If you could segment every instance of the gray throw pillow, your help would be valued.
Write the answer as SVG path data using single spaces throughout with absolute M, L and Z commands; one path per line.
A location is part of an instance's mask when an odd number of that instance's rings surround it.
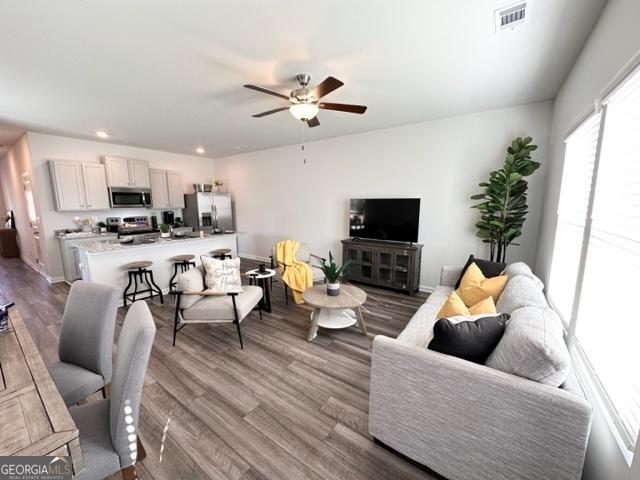
M 545 296 L 532 279 L 525 276 L 519 275 L 514 277 L 509 277 L 508 281 L 496 304 L 496 309 L 498 312 L 511 313 L 518 309 L 523 307 L 536 306 L 543 307 L 548 306 Z
M 565 380 L 570 370 L 570 356 L 564 341 L 563 328 L 561 321 L 555 312 L 550 307 L 527 307 L 519 309 L 512 313 L 511 318 L 500 341 L 485 363 L 489 367 L 556 387 L 560 386 Z

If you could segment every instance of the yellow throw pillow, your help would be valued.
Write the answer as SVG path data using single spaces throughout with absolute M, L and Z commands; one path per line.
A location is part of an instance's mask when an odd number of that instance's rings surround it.
M 472 306 L 468 307 L 470 315 L 487 314 L 495 314 L 497 313 L 493 297 L 489 296 Z
M 477 265 L 473 262 L 467 269 L 456 292 L 458 295 L 467 306 L 474 305 L 483 300 L 488 296 L 492 296 L 494 303 L 497 302 L 500 295 L 506 285 L 508 277 L 506 275 L 502 275 L 490 278 L 486 278 Z
M 487 297 L 476 304 L 468 308 L 467 307 L 457 293 L 454 291 L 449 296 L 441 308 L 436 317 L 437 319 L 458 316 L 468 316 L 482 314 L 496 314 L 496 309 L 492 297 Z

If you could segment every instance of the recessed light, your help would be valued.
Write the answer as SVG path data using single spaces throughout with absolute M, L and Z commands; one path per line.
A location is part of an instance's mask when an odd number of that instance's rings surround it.
M 103 131 L 96 131 L 95 133 L 99 138 L 106 139 L 110 137 L 110 136 L 107 132 Z
M 199 154 L 203 154 L 205 153 L 205 149 L 202 147 L 198 147 L 197 146 L 196 151 Z

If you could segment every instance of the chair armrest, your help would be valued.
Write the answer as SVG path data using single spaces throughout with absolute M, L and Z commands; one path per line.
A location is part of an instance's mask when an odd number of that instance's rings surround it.
M 441 268 L 440 279 L 440 285 L 451 287 L 453 288 L 460 277 L 462 271 L 462 267 L 448 266 L 444 266 Z
M 326 262 L 326 258 L 320 256 L 312 253 L 311 252 L 310 257 L 311 259 L 315 259 L 318 261 L 322 262 L 322 263 Z
M 591 408 L 583 397 L 551 386 L 545 385 L 383 336 L 377 336 L 373 340 L 370 395 L 369 432 L 384 443 L 452 480 L 472 478 L 502 480 L 545 478 L 578 480 L 581 474 L 591 420 Z
M 196 291 L 189 291 L 177 292 L 175 293 L 180 293 L 182 295 L 186 295 L 209 296 L 234 296 L 238 295 L 239 292 L 219 292 L 208 290 L 198 292 Z

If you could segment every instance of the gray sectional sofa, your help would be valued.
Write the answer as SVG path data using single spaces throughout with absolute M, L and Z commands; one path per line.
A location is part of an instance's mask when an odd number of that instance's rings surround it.
M 507 266 L 508 282 L 496 306 L 499 312 L 511 313 L 511 317 L 501 341 L 484 366 L 427 349 L 439 309 L 451 291 L 461 272 L 461 268 L 443 267 L 440 284 L 396 339 L 380 335 L 373 340 L 370 398 L 369 425 L 370 434 L 384 444 L 451 480 L 575 480 L 581 477 L 591 418 L 591 409 L 573 373 L 568 352 L 564 343 L 562 323 L 545 301 L 542 283 L 524 263 L 518 263 Z

